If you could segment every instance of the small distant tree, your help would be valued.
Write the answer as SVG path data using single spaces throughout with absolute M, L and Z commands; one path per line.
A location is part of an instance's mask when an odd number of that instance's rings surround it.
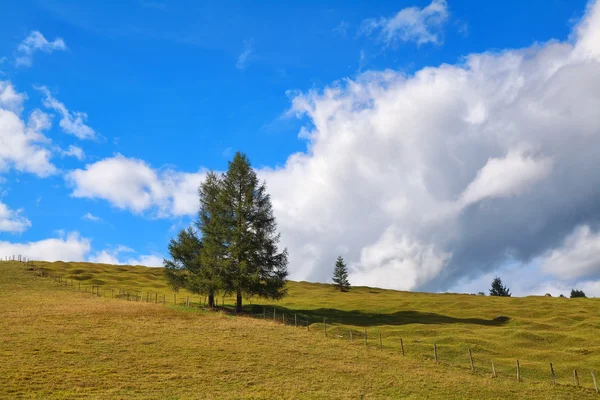
M 570 298 L 586 298 L 586 296 L 584 292 L 582 290 L 572 289 L 570 296 Z
M 343 292 L 347 292 L 350 288 L 350 284 L 348 280 L 348 276 L 347 267 L 342 257 L 339 256 L 336 261 L 333 277 L 333 281 L 336 288 Z
M 510 297 L 511 295 L 508 288 L 502 284 L 501 278 L 497 277 L 492 282 L 490 290 L 489 289 L 490 296 Z
M 485 293 L 483 292 L 478 292 L 478 294 L 476 295 L 485 296 Z
M 559 297 L 561 298 L 565 298 L 564 294 L 560 294 Z

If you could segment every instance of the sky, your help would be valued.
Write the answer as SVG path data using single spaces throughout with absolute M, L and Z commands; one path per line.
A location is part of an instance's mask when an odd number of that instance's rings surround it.
M 41 0 L 0 3 L 0 256 L 19 254 L 35 259 L 161 266 L 169 239 L 194 222 L 198 207 L 197 188 L 208 170 L 224 171 L 236 150 L 246 153 L 271 195 L 283 247 L 288 247 L 290 279 L 329 282 L 338 254 L 348 263 L 351 283 L 403 290 L 474 293 L 487 290 L 496 275 L 517 295 L 569 293 L 575 286 L 592 296 L 600 295 L 600 3 L 577 0 L 531 0 L 522 2 L 447 0 L 256 2 L 135 0 L 116 2 Z

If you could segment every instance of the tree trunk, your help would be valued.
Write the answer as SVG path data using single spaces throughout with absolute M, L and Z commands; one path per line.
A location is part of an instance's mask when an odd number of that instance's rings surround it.
M 208 296 L 208 304 L 209 308 L 213 308 L 214 306 L 214 293 L 210 292 Z
M 237 290 L 236 303 L 236 313 L 242 311 L 242 294 L 240 289 Z

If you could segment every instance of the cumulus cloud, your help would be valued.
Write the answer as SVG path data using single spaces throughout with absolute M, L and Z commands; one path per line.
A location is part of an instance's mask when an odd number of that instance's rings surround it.
M 31 226 L 31 222 L 26 218 L 21 215 L 22 210 L 13 210 L 9 209 L 6 205 L 0 202 L 0 232 L 20 233 L 25 231 Z
M 595 40 L 600 28 L 600 5 L 594 2 L 568 42 L 553 41 L 528 48 L 467 55 L 460 64 L 423 68 L 412 76 L 389 70 L 368 72 L 317 91 L 300 94 L 293 99 L 292 111 L 307 118 L 310 124 L 302 130 L 302 137 L 309 138 L 308 151 L 290 156 L 284 166 L 259 171 L 267 181 L 282 234 L 282 242 L 290 249 L 290 268 L 294 279 L 329 280 L 336 256 L 341 253 L 350 263 L 352 283 L 407 289 L 444 290 L 460 280 L 480 276 L 508 262 L 527 263 L 558 246 L 576 226 L 600 220 L 600 176 L 597 172 L 600 144 L 600 41 Z
M 4 172 L 11 168 L 45 177 L 55 173 L 57 168 L 50 161 L 52 154 L 48 147 L 51 141 L 42 133 L 51 127 L 50 117 L 38 109 L 31 112 L 26 122 L 21 116 L 25 95 L 17 92 L 11 83 L 6 81 L 0 81 L 0 172 Z
M 37 52 L 40 51 L 47 53 L 51 53 L 55 51 L 63 51 L 67 50 L 66 44 L 62 38 L 57 38 L 53 41 L 49 41 L 38 31 L 32 31 L 19 45 L 17 49 L 16 65 L 21 66 L 32 66 L 33 55 Z
M 28 259 L 48 261 L 78 261 L 83 260 L 85 256 L 90 250 L 90 240 L 82 237 L 76 232 L 71 232 L 65 237 L 44 239 L 36 242 L 20 243 L 13 243 L 4 241 L 0 241 L 0 255 L 5 255 L 7 256 L 20 254 Z
M 284 165 L 256 171 L 267 183 L 284 246 L 289 248 L 291 279 L 329 281 L 336 257 L 341 254 L 349 263 L 351 283 L 403 289 L 444 290 L 488 274 L 509 263 L 519 266 L 528 265 L 543 257 L 542 270 L 563 278 L 593 275 L 597 266 L 581 260 L 595 257 L 596 227 L 600 222 L 600 174 L 596 173 L 600 154 L 600 42 L 600 3 L 592 3 L 568 42 L 551 41 L 526 48 L 467 55 L 459 64 L 427 67 L 409 75 L 389 70 L 367 72 L 321 89 L 295 95 L 290 110 L 307 121 L 299 136 L 308 141 L 307 151 L 291 155 Z M 197 208 L 196 189 L 204 174 L 155 170 L 142 161 L 118 155 L 69 174 L 74 196 L 105 199 L 124 209 L 140 212 L 155 209 L 163 216 L 195 215 Z M 564 273 L 558 265 L 570 262 L 577 273 Z M 589 225 L 590 231 L 576 230 Z
M 245 68 L 252 57 L 254 50 L 254 42 L 251 38 L 250 40 L 244 40 L 244 47 L 242 53 L 238 57 L 236 64 L 236 68 L 240 70 L 246 69 Z
M 39 86 L 35 88 L 40 91 L 45 97 L 43 103 L 45 107 L 56 111 L 62 116 L 59 124 L 65 133 L 73 135 L 80 139 L 94 139 L 96 136 L 94 129 L 87 125 L 85 123 L 88 117 L 86 113 L 75 111 L 73 112 L 68 110 L 63 103 L 54 98 L 48 89 L 44 86 Z
M 144 161 L 125 157 L 117 153 L 116 156 L 86 165 L 85 169 L 78 169 L 71 172 L 66 175 L 67 182 L 74 188 L 72 196 L 83 198 L 100 198 L 108 201 L 117 207 L 139 213 L 150 210 L 155 210 L 158 217 L 192 215 L 196 213 L 198 205 L 197 190 L 205 174 L 204 170 L 196 173 L 183 173 L 168 169 L 160 171 L 154 169 Z
M 577 227 L 565 240 L 563 244 L 544 255 L 540 259 L 541 266 L 545 271 L 563 279 L 600 278 L 600 232 L 595 232 L 587 225 L 582 225 Z
M 444 25 L 448 18 L 448 10 L 446 0 L 433 0 L 429 5 L 421 9 L 418 7 L 408 7 L 401 10 L 395 15 L 388 18 L 382 17 L 378 19 L 372 18 L 363 21 L 359 32 L 366 35 L 378 35 L 379 39 L 387 45 L 393 44 L 399 41 L 406 42 L 414 42 L 418 45 L 429 43 L 437 44 L 441 44 L 442 40 L 441 32 Z

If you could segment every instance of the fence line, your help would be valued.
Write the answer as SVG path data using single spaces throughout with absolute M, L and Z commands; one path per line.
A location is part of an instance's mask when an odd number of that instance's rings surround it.
M 382 338 L 381 332 L 377 330 L 378 337 L 368 335 L 367 329 L 360 330 L 338 324 L 333 324 L 325 317 L 322 322 L 318 322 L 316 317 L 311 317 L 303 313 L 286 314 L 276 307 L 272 308 L 272 315 L 268 306 L 254 305 L 250 304 L 250 313 L 245 313 L 240 315 L 272 322 L 280 325 L 298 328 L 304 328 L 308 331 L 319 332 L 322 328 L 325 338 L 348 339 L 349 343 L 360 345 L 367 349 L 375 347 L 380 350 L 384 349 L 384 339 L 386 340 L 385 350 L 392 350 L 401 355 L 411 354 L 425 359 L 432 359 L 435 363 L 469 369 L 473 372 L 486 372 L 487 368 L 481 367 L 481 363 L 476 367 L 471 347 L 465 353 L 465 364 L 459 364 L 449 358 L 445 359 L 438 352 L 438 344 L 421 343 L 418 339 L 408 343 L 402 338 L 392 339 L 394 343 L 390 347 L 388 338 Z M 121 288 L 107 288 L 102 285 L 81 285 L 81 281 L 54 274 L 40 267 L 36 268 L 35 262 L 20 255 L 4 256 L 0 261 L 16 261 L 24 263 L 29 270 L 35 271 L 37 276 L 44 278 L 52 279 L 63 287 L 100 297 L 121 299 L 126 301 L 178 305 L 193 309 L 194 304 L 188 295 L 182 302 L 177 303 L 177 297 L 174 292 L 173 303 L 167 303 L 167 296 L 154 291 L 146 291 L 145 299 L 142 290 L 132 290 Z M 553 363 L 549 363 L 549 381 L 555 386 L 567 386 L 599 393 L 593 369 L 589 371 L 592 379 L 593 387 L 583 387 L 576 369 L 572 370 L 573 385 L 557 384 L 556 372 Z M 515 376 L 518 383 L 523 382 L 522 367 L 517 358 L 511 369 L 504 364 L 502 377 Z M 498 364 L 492 360 L 490 371 L 492 377 L 498 379 Z M 196 308 L 207 308 L 206 297 L 200 296 Z M 432 351 L 431 356 L 427 356 L 427 347 Z M 223 299 L 221 310 L 226 310 Z M 531 382 L 540 382 L 533 379 L 526 379 Z M 567 374 L 562 378 L 567 379 Z

